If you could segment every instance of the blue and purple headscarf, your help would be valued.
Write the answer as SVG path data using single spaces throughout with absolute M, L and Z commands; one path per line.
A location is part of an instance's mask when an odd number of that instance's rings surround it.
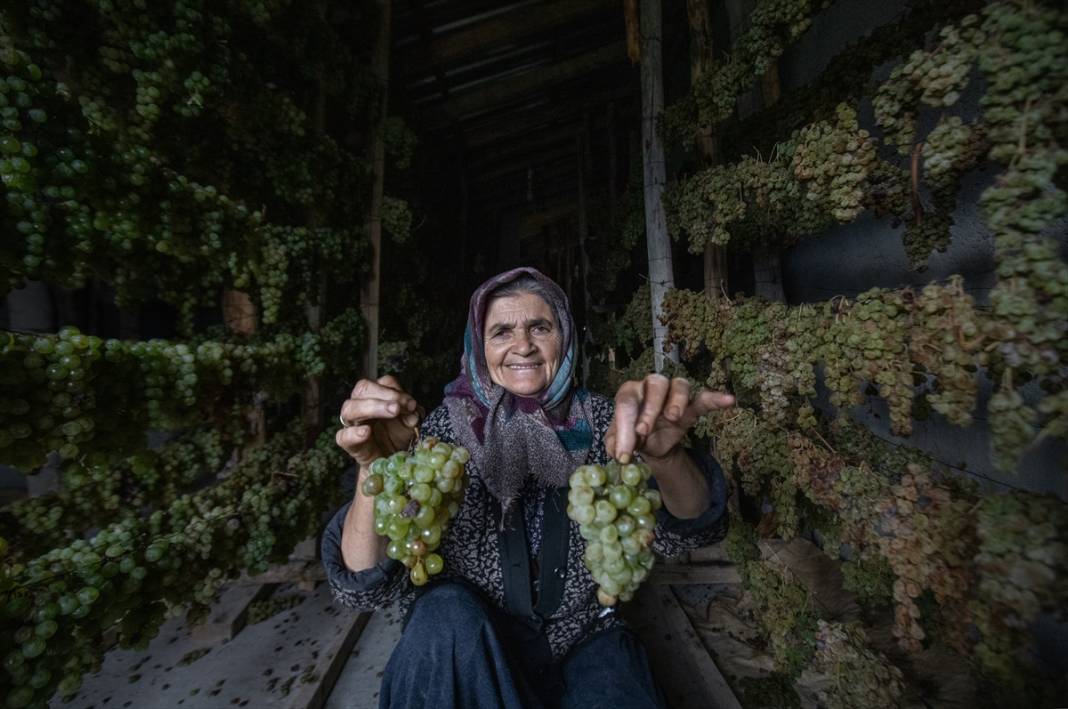
M 445 387 L 445 402 L 460 443 L 469 450 L 489 491 L 501 502 L 506 515 L 529 475 L 546 488 L 566 485 L 570 473 L 585 462 L 593 438 L 585 404 L 589 393 L 573 385 L 572 378 L 576 356 L 576 337 L 567 297 L 557 284 L 533 268 L 520 267 L 495 276 L 480 286 L 471 297 L 459 376 Z M 532 278 L 544 288 L 561 334 L 560 365 L 550 385 L 536 396 L 526 397 L 513 395 L 492 381 L 485 356 L 484 326 L 491 294 L 499 288 L 524 276 Z

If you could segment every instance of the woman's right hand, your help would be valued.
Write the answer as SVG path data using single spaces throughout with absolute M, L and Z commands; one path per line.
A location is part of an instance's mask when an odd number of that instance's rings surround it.
M 369 466 L 374 460 L 408 448 L 413 440 L 422 412 L 415 399 L 404 391 L 394 377 L 387 375 L 375 381 L 363 379 L 356 383 L 350 395 L 341 408 L 341 418 L 350 425 L 340 429 L 336 435 L 336 443 L 356 460 L 362 468 Z

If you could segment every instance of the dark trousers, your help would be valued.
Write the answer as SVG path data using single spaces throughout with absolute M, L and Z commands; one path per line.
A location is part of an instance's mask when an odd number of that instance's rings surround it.
M 384 671 L 379 709 L 476 709 L 513 709 L 558 706 L 579 709 L 662 709 L 665 705 L 654 683 L 645 650 L 632 632 L 622 627 L 596 633 L 571 650 L 563 660 L 547 672 L 532 673 L 508 625 L 518 621 L 495 608 L 472 589 L 457 583 L 443 583 L 428 590 L 415 603 L 405 630 Z M 550 675 L 560 681 L 545 681 Z

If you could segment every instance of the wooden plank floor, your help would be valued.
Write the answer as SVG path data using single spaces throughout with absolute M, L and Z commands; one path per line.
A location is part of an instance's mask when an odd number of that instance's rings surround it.
M 394 608 L 371 614 L 356 614 L 334 603 L 327 584 L 322 584 L 299 605 L 252 626 L 232 625 L 230 616 L 244 616 L 255 589 L 236 587 L 225 591 L 220 609 L 233 606 L 234 613 L 215 613 L 216 624 L 241 630 L 228 640 L 211 631 L 187 628 L 182 618 L 168 621 L 147 651 L 114 651 L 108 654 L 101 673 L 86 677 L 80 693 L 63 709 L 229 709 L 233 707 L 263 707 L 289 709 L 372 709 L 377 706 L 382 672 L 401 634 L 401 617 Z M 676 591 L 701 590 L 694 583 L 711 580 L 730 583 L 732 570 L 713 563 L 667 565 L 666 573 L 643 586 L 622 613 L 646 644 L 655 673 L 673 709 L 741 709 L 679 603 L 672 582 L 684 583 Z
M 329 588 L 323 583 L 301 604 L 257 624 L 247 626 L 229 642 L 209 645 L 196 641 L 182 619 L 170 619 L 146 651 L 118 650 L 108 653 L 100 673 L 86 677 L 81 690 L 71 702 L 61 705 L 66 709 L 231 709 L 235 707 L 293 709 L 319 709 L 327 698 L 323 682 L 337 673 L 370 616 L 347 611 L 334 603 Z
M 384 669 L 393 650 L 400 638 L 402 620 L 395 610 L 388 609 L 374 613 L 349 656 L 325 704 L 325 709 L 377 709 L 380 683 Z
M 624 607 L 624 617 L 644 643 L 656 678 L 665 694 L 671 709 L 741 709 L 741 706 L 690 623 L 669 586 L 643 584 L 631 602 Z

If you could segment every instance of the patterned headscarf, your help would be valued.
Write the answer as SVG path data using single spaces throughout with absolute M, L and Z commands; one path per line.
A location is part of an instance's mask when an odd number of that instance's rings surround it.
M 585 390 L 571 385 L 576 355 L 576 337 L 567 297 L 557 284 L 533 268 L 520 267 L 495 276 L 480 286 L 471 297 L 459 376 L 445 387 L 445 403 L 461 444 L 468 449 L 488 489 L 502 504 L 502 524 L 506 524 L 512 506 L 529 475 L 545 487 L 564 487 L 573 469 L 584 463 L 592 442 L 592 431 L 584 404 L 589 396 Z M 497 288 L 528 275 L 545 287 L 561 336 L 560 366 L 548 388 L 531 397 L 515 396 L 492 381 L 485 356 L 484 329 L 490 294 Z

